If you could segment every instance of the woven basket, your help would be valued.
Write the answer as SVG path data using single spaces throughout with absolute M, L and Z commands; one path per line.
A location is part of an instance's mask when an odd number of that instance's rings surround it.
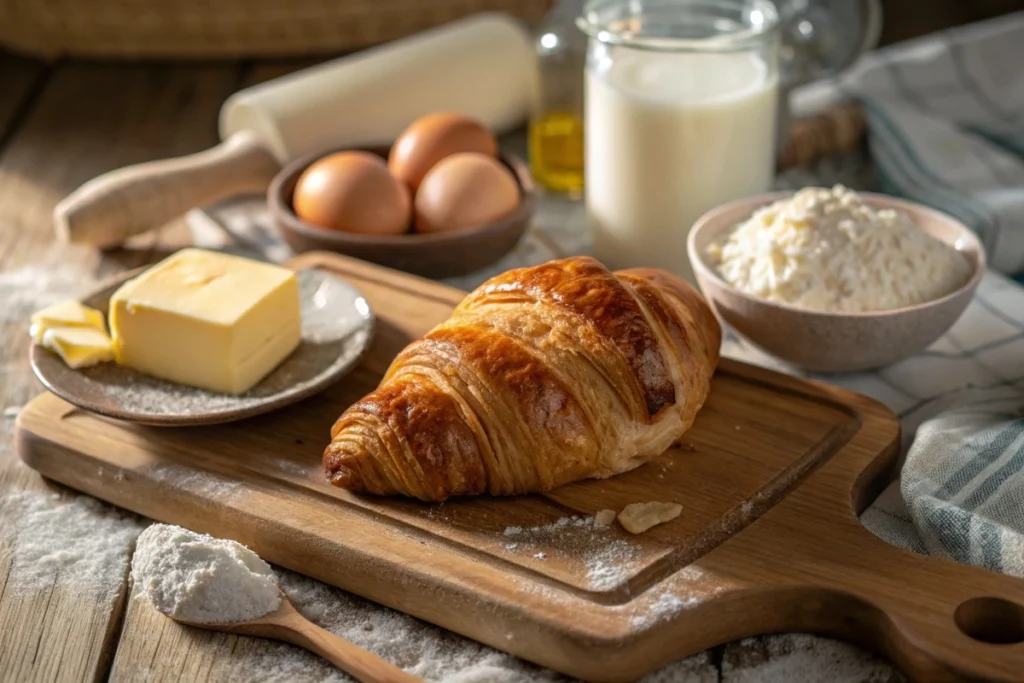
M 65 56 L 101 58 L 189 58 L 193 59 L 294 56 L 344 52 L 388 41 L 480 11 L 499 10 L 534 23 L 544 15 L 553 0 L 0 0 L 0 47 L 42 58 Z

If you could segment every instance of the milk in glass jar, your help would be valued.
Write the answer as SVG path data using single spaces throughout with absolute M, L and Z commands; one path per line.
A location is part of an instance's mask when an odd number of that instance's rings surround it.
M 689 229 L 701 214 L 722 203 L 771 189 L 775 159 L 775 124 L 778 93 L 778 15 L 769 0 L 589 0 L 577 24 L 589 36 L 585 78 L 585 194 L 588 221 L 593 238 L 595 256 L 611 268 L 648 266 L 662 268 L 694 281 L 685 248 Z

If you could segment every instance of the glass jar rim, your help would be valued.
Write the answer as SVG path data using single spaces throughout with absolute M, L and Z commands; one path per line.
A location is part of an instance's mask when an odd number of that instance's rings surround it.
M 730 4 L 738 8 L 748 5 L 760 20 L 758 24 L 713 36 L 696 38 L 683 37 L 639 35 L 626 30 L 625 24 L 629 19 L 643 17 L 642 4 L 632 0 L 587 0 L 581 15 L 576 18 L 576 26 L 590 38 L 609 45 L 619 45 L 637 49 L 665 52 L 730 52 L 748 49 L 763 44 L 778 32 L 780 25 L 778 10 L 772 0 L 736 0 Z M 631 9 L 635 3 L 642 11 L 608 16 L 613 9 Z M 705 1 L 699 6 L 722 8 L 722 0 Z M 669 6 L 677 11 L 684 10 L 686 6 L 673 3 Z

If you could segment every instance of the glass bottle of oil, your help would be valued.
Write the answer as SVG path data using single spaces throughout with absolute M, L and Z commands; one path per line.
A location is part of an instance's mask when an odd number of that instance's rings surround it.
M 583 188 L 584 176 L 583 105 L 583 83 L 586 52 L 586 36 L 577 28 L 575 21 L 581 11 L 584 0 L 558 0 L 537 31 L 536 47 L 539 67 L 539 87 L 529 126 L 529 157 L 532 174 L 539 185 L 551 192 L 579 195 Z

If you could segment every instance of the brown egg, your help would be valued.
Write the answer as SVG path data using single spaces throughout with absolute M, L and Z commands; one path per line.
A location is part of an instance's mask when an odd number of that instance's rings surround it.
M 298 179 L 293 196 L 293 207 L 296 215 L 305 222 L 325 228 L 353 233 L 381 235 L 401 234 L 408 231 L 411 218 L 411 200 L 409 190 L 391 175 L 382 158 L 368 152 L 348 151 L 328 155 L 311 164 Z
M 414 199 L 415 230 L 426 233 L 466 229 L 487 225 L 511 213 L 517 206 L 520 200 L 519 186 L 511 171 L 495 158 L 474 151 L 449 155 L 432 168 L 424 178 Z
M 411 124 L 396 140 L 390 152 L 388 166 L 394 176 L 408 185 L 414 194 L 428 171 L 446 156 L 462 152 L 478 152 L 492 157 L 497 155 L 499 145 L 494 135 L 476 120 L 459 114 L 444 112 L 421 117 Z

